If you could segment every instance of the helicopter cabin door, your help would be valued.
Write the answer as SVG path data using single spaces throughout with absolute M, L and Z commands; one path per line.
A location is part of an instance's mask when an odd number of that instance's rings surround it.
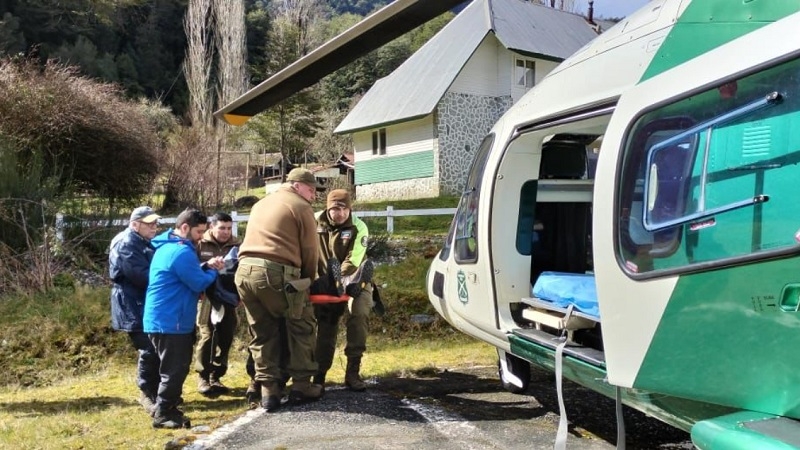
M 615 176 L 597 177 L 593 226 L 595 233 L 595 270 L 609 383 L 734 407 L 800 418 L 800 373 L 796 349 L 800 348 L 800 187 L 800 62 L 796 40 L 790 44 L 783 36 L 800 26 L 800 15 L 796 14 L 751 33 L 640 83 L 621 97 L 606 134 L 597 171 Z

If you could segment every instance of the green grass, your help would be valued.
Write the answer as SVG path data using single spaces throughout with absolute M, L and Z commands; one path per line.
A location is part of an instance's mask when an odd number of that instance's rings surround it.
M 452 220 L 452 215 L 432 215 L 430 216 L 403 216 L 394 218 L 394 234 L 398 236 L 418 236 L 445 235 Z M 395 210 L 416 209 L 426 209 L 455 208 L 458 203 L 458 197 L 437 197 L 437 198 L 406 200 L 397 200 L 368 203 L 355 203 L 352 209 L 357 210 L 385 211 L 387 206 L 391 205 Z M 363 219 L 368 226 L 371 234 L 386 233 L 387 227 L 387 219 L 383 217 L 368 217 Z
M 0 448 L 82 449 L 86 450 L 116 448 L 162 449 L 167 442 L 175 440 L 187 443 L 196 437 L 188 430 L 169 431 L 152 429 L 150 419 L 136 402 L 134 375 L 135 367 L 132 363 L 113 362 L 94 372 L 78 377 L 63 377 L 52 385 L 33 389 L 9 386 L 0 389 Z M 433 367 L 441 369 L 469 365 L 488 365 L 497 360 L 494 350 L 488 345 L 460 336 L 441 340 L 395 342 L 374 338 L 364 361 L 362 373 L 365 377 L 405 376 L 410 372 Z M 185 411 L 192 421 L 193 426 L 206 425 L 213 430 L 235 419 L 248 410 L 242 396 L 247 381 L 243 365 L 244 353 L 234 354 L 226 381 L 240 397 L 202 398 L 196 391 L 196 379 L 191 373 L 184 386 Z M 338 354 L 328 378 L 334 383 L 343 381 L 343 363 Z

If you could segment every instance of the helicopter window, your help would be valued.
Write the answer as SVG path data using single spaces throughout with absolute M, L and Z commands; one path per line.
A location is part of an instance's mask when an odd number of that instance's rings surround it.
M 761 193 L 741 201 L 720 205 L 707 205 L 705 191 L 709 153 L 712 146 L 712 132 L 724 123 L 752 113 L 761 108 L 779 104 L 783 98 L 776 91 L 732 111 L 727 112 L 695 126 L 677 135 L 649 147 L 644 196 L 644 202 L 647 206 L 644 212 L 644 227 L 649 231 L 661 230 L 676 225 L 708 217 L 737 208 L 769 200 Z M 693 210 L 688 210 L 684 190 L 688 186 L 692 167 L 695 158 L 696 140 L 700 137 L 704 137 L 705 146 L 702 158 L 700 194 Z
M 710 262 L 727 263 L 732 258 L 755 258 L 758 254 L 797 245 L 794 236 L 800 224 L 786 218 L 800 215 L 800 206 L 793 198 L 793 183 L 800 175 L 800 135 L 794 131 L 800 126 L 800 61 L 794 60 L 733 81 L 728 80 L 711 89 L 693 95 L 644 114 L 635 123 L 624 150 L 617 203 L 619 256 L 626 270 L 631 273 L 670 270 L 701 263 L 708 267 Z
M 468 174 L 465 192 L 462 194 L 453 224 L 455 239 L 454 248 L 456 261 L 460 263 L 472 263 L 477 261 L 478 255 L 477 241 L 478 237 L 478 216 L 482 179 L 487 160 L 495 136 L 490 134 L 482 141 Z

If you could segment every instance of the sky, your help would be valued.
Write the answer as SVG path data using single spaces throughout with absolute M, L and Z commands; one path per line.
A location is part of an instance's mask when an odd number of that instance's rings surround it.
M 649 1 L 647 0 L 594 0 L 594 6 L 595 16 L 600 17 L 624 17 L 639 9 Z M 588 0 L 577 0 L 576 3 L 583 6 L 584 14 L 588 4 Z

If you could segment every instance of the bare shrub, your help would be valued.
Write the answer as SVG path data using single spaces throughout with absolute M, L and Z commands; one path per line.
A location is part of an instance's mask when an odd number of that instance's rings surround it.
M 177 211 L 189 206 L 194 206 L 206 210 L 220 202 L 215 198 L 216 192 L 215 186 L 216 180 L 216 157 L 214 153 L 216 142 L 213 136 L 199 129 L 193 128 L 184 128 L 173 134 L 161 161 L 163 182 L 165 194 L 163 208 L 168 211 Z
M 55 233 L 52 227 L 47 226 L 48 216 L 52 217 L 45 202 L 38 203 L 28 200 L 8 197 L 0 202 L 0 224 L 3 224 L 4 234 L 11 236 L 14 231 L 13 239 L 8 239 L 11 243 L 0 241 L 0 295 L 12 292 L 22 295 L 51 290 L 53 286 L 54 259 L 53 248 Z
M 40 152 L 44 177 L 58 176 L 61 192 L 71 187 L 107 198 L 110 206 L 118 199 L 136 199 L 148 192 L 158 172 L 156 156 L 159 152 L 160 143 L 153 124 L 137 102 L 126 100 L 118 87 L 79 76 L 76 68 L 65 67 L 51 62 L 42 67 L 36 61 L 0 60 L 0 91 L 5 96 L 0 105 L 0 134 L 8 137 L 16 146 L 20 163 L 26 164 Z

